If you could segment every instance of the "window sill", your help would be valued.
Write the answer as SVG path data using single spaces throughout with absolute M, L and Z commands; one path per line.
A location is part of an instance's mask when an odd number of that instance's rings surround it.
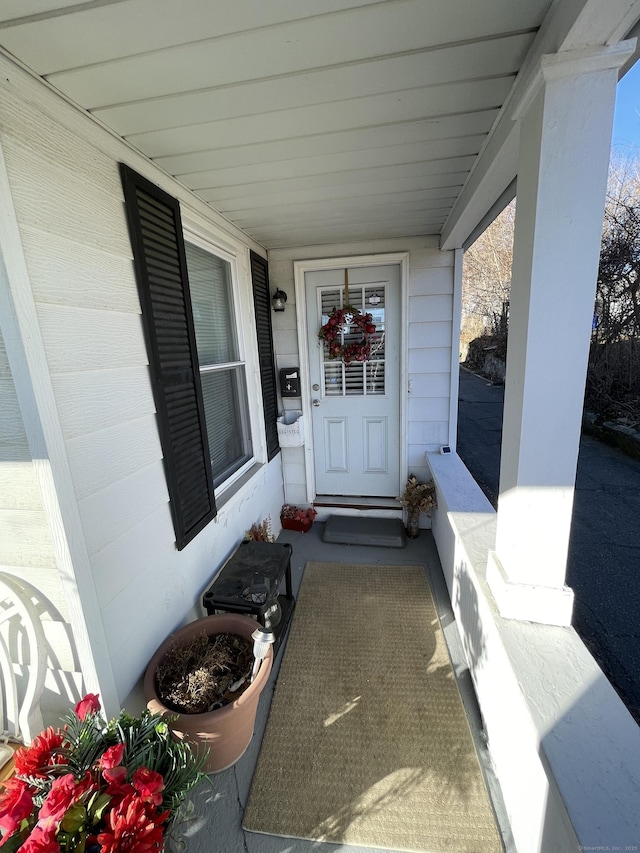
M 215 494 L 216 500 L 216 506 L 219 511 L 228 503 L 232 500 L 233 497 L 241 491 L 244 487 L 264 466 L 264 464 L 256 462 L 241 475 L 224 489 L 217 489 Z

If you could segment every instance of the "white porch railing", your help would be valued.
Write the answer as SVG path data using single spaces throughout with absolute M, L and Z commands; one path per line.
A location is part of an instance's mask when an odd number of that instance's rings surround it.
M 495 512 L 458 456 L 427 453 L 427 459 L 437 487 L 438 508 L 433 512 L 432 528 L 488 738 L 489 751 L 500 784 L 518 853 L 596 849 L 633 849 L 640 837 L 640 730 L 573 628 L 506 620 L 498 612 L 486 580 L 487 556 L 495 542 Z

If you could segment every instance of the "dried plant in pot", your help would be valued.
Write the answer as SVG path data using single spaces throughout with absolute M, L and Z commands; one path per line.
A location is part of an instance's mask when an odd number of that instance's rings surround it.
M 208 773 L 219 772 L 231 766 L 244 754 L 252 739 L 259 698 L 268 680 L 273 660 L 273 651 L 270 646 L 252 681 L 254 666 L 252 633 L 260 626 L 256 620 L 242 614 L 226 613 L 205 617 L 188 624 L 169 636 L 156 652 L 148 665 L 144 680 L 144 692 L 148 707 L 152 712 L 165 714 L 175 735 L 186 740 L 199 751 L 209 750 L 204 769 Z M 211 685 L 208 681 L 216 681 L 219 686 Z
M 407 521 L 406 530 L 409 538 L 416 538 L 419 534 L 419 518 L 422 513 L 430 514 L 431 510 L 437 507 L 435 483 L 431 481 L 424 483 L 419 481 L 415 475 L 410 474 L 403 494 L 397 498 L 406 511 Z

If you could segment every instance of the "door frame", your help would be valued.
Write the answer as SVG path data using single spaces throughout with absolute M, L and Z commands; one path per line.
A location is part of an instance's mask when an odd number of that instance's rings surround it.
M 398 495 L 407 477 L 407 394 L 402 390 L 408 388 L 407 306 L 408 294 L 409 252 L 396 252 L 392 253 L 324 258 L 294 261 L 295 298 L 301 390 L 301 409 L 305 424 L 305 440 L 304 451 L 307 500 L 311 504 L 316 498 L 316 485 L 314 455 L 314 441 L 311 411 L 310 358 L 308 343 L 308 326 L 306 316 L 306 299 L 305 274 L 312 271 L 388 265 L 398 265 L 400 269 L 400 332 L 399 351 L 400 355 L 399 376 L 400 388 L 399 419 L 399 472 Z

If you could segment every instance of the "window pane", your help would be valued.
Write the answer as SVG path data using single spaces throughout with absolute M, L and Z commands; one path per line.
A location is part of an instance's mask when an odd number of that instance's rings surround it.
M 201 378 L 212 468 L 215 486 L 221 483 L 252 456 L 244 372 L 244 366 L 237 367 L 202 373 Z
M 364 371 L 364 363 L 355 362 L 345 366 L 345 389 L 346 395 L 363 395 L 364 391 L 364 381 L 363 377 Z
M 324 387 L 326 396 L 343 396 L 342 362 L 336 363 L 328 363 L 324 364 Z
M 340 396 L 385 395 L 385 313 L 386 285 L 382 282 L 377 285 L 352 285 L 349 289 L 349 301 L 351 306 L 372 315 L 372 321 L 376 328 L 376 332 L 368 337 L 371 347 L 370 358 L 365 362 L 352 362 L 348 365 L 337 359 L 329 360 L 329 345 L 323 340 L 324 396 Z M 327 322 L 335 307 L 344 304 L 344 288 L 331 287 L 326 289 L 320 289 L 320 307 L 323 325 Z M 347 325 L 340 331 L 338 342 L 343 346 L 359 342 L 362 338 L 362 334 L 356 326 Z
M 367 380 L 366 391 L 367 395 L 381 395 L 385 393 L 385 365 L 384 361 L 370 361 L 366 363 Z
M 241 361 L 237 340 L 233 296 L 231 267 L 230 263 L 195 245 L 185 244 L 196 340 L 214 486 L 221 484 L 248 461 L 253 455 L 245 378 L 245 364 L 233 366 L 229 363 Z
M 342 307 L 342 294 L 341 289 L 325 289 L 321 290 L 321 324 L 326 323 L 329 318 L 329 315 L 337 308 Z
M 230 264 L 197 246 L 186 244 L 186 254 L 198 354 L 201 365 L 222 364 L 239 360 L 233 316 L 233 310 Z

